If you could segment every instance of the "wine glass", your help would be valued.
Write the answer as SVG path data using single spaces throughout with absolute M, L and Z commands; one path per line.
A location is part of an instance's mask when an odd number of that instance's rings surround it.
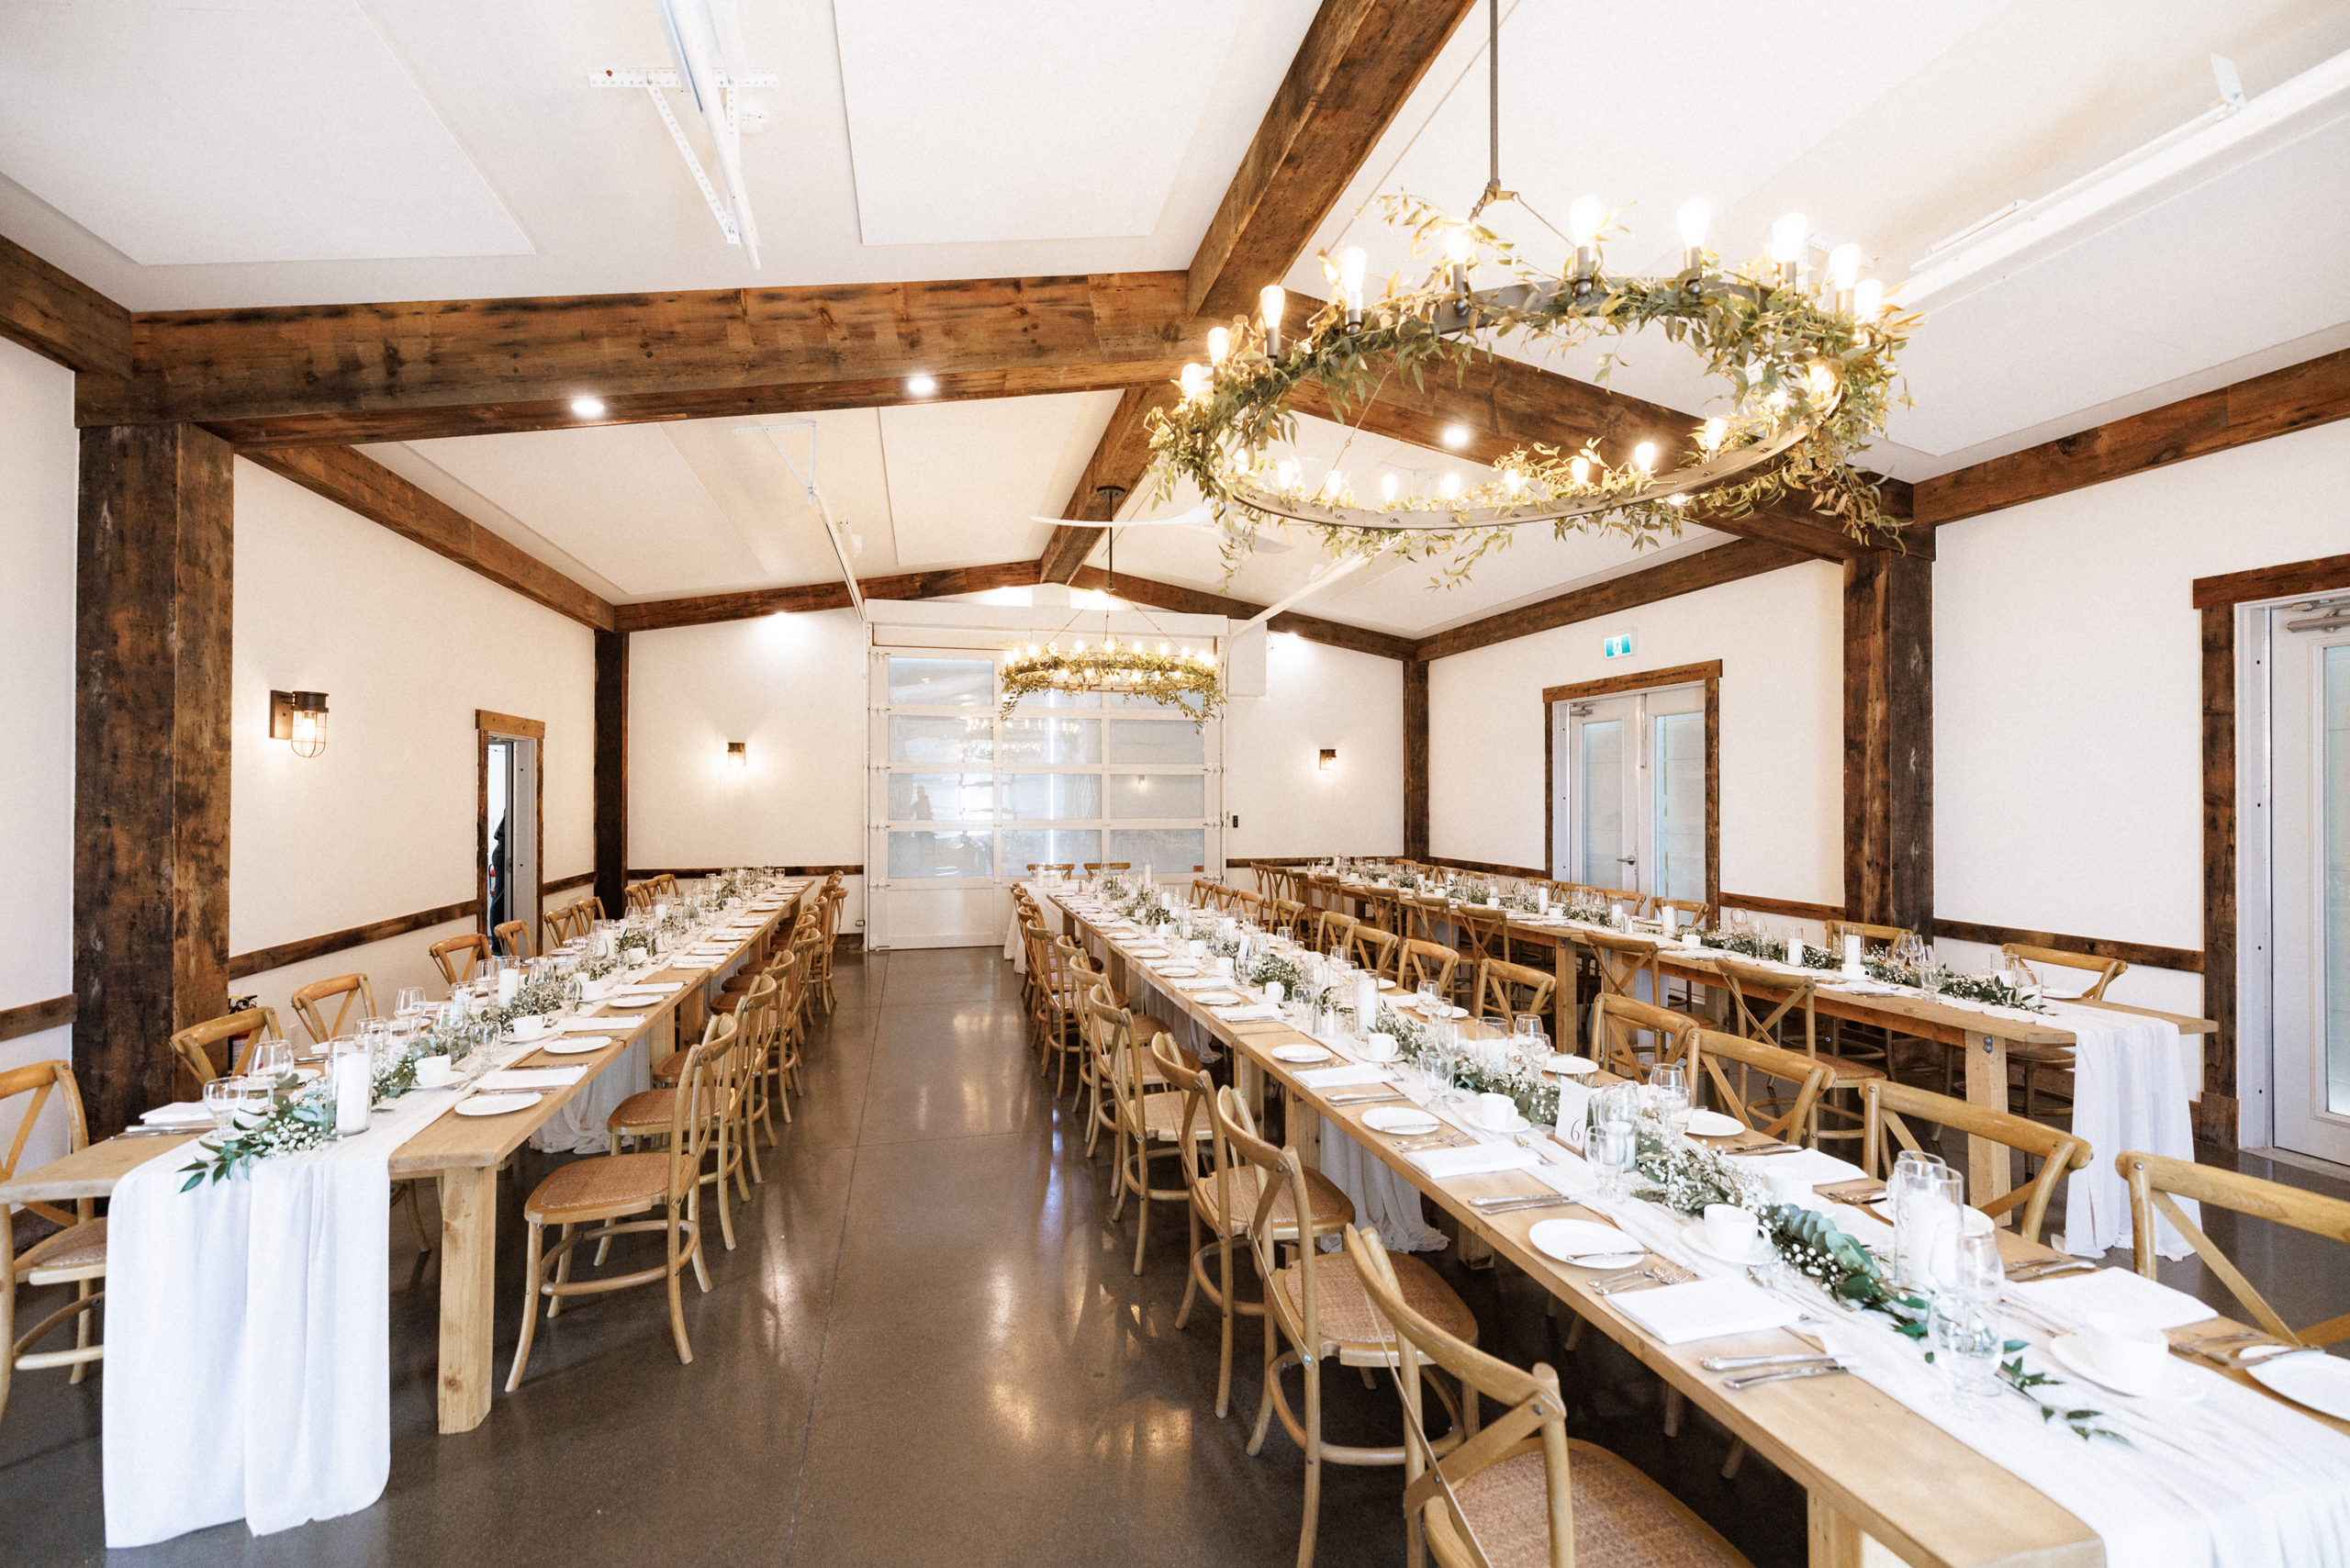
M 1930 1305 L 1928 1326 L 1935 1353 L 1935 1361 L 1949 1381 L 1953 1403 L 1964 1414 L 1998 1396 L 1998 1364 L 2002 1344 L 2001 1330 L 1995 1317 L 1984 1305 L 1963 1292 L 1953 1290 L 1937 1293 Z
M 425 992 L 421 987 L 404 987 L 397 990 L 395 1009 L 397 1014 L 408 1015 L 421 1013 L 426 1007 Z
M 1997 1230 L 1984 1216 L 1963 1209 L 1949 1271 L 1950 1288 L 1986 1308 L 1998 1298 L 2006 1282 Z
M 1637 1143 L 1633 1124 L 1620 1120 L 1609 1120 L 1595 1126 L 1588 1138 L 1588 1157 L 1598 1174 L 1599 1196 L 1612 1200 L 1622 1195 L 1625 1178 L 1637 1163 Z
M 1649 1086 L 1659 1114 L 1668 1126 L 1679 1128 L 1685 1125 L 1691 1103 L 1691 1087 L 1686 1066 L 1679 1063 L 1660 1063 L 1651 1069 Z
M 240 1094 L 236 1079 L 221 1077 L 207 1081 L 202 1087 L 202 1104 L 213 1119 L 217 1134 L 224 1138 L 231 1135 L 240 1102 Z
M 256 1043 L 248 1064 L 248 1071 L 274 1084 L 293 1070 L 295 1063 L 294 1051 L 291 1043 L 282 1040 L 263 1040 Z

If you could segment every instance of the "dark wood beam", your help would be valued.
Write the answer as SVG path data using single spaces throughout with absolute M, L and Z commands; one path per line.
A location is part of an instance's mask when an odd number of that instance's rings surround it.
M 1756 540 L 1739 540 L 1488 617 L 1418 641 L 1417 656 L 1430 660 L 1623 611 L 1643 605 L 1803 563 L 1811 557 L 1787 546 Z
M 190 420 L 221 431 L 243 449 L 577 426 L 568 400 L 591 393 L 609 406 L 601 422 L 729 416 L 913 400 L 1025 395 L 1168 381 L 1202 351 L 1204 329 L 1191 325 L 1182 274 L 1170 272 L 564 297 L 432 301 L 177 312 L 133 318 L 133 377 L 88 377 L 77 387 L 77 416 L 83 425 Z M 937 378 L 938 390 L 917 399 L 903 386 L 917 372 Z
M 253 451 L 241 454 L 263 466 L 543 606 L 599 631 L 615 626 L 615 608 L 597 595 L 369 457 L 348 447 L 327 446 Z
M 1152 459 L 1147 421 L 1150 411 L 1171 407 L 1178 394 L 1171 385 L 1164 382 L 1129 387 L 1123 395 L 1061 513 L 1069 520 L 1106 521 L 1110 515 L 1104 486 L 1128 495 L 1140 488 Z M 1056 529 L 1038 563 L 1041 581 L 1067 583 L 1100 541 L 1105 530 L 1065 524 Z
M 165 1042 L 173 1032 L 227 1011 L 233 492 L 230 448 L 218 438 L 185 423 L 84 430 L 81 436 L 78 513 L 73 968 L 75 1069 L 94 1137 L 106 1137 L 173 1094 L 174 1072 Z
M 2134 942 L 2081 936 L 1945 919 L 1938 915 L 1931 922 L 1931 935 L 1995 946 L 2013 943 L 2053 948 L 2098 958 L 2119 958 L 2132 966 L 2201 973 L 2205 968 L 2202 952 Z
M 0 1043 L 69 1025 L 75 1018 L 76 998 L 71 994 L 35 1002 L 0 1009 Z
M 1248 622 L 1262 612 L 1265 606 L 1217 593 L 1122 573 L 1113 578 L 1100 567 L 1080 566 L 1069 578 L 1072 587 L 1081 589 L 1108 592 L 1126 601 L 1179 613 L 1224 616 L 1237 622 Z
M 1854 919 L 1924 931 L 1931 924 L 1933 904 L 1932 813 L 1931 563 L 1882 553 L 1871 559 L 1846 564 L 1844 597 L 1844 898 Z
M 2194 1105 L 2196 1135 L 2232 1147 L 2239 1137 L 2238 1016 L 2239 917 L 2237 896 L 2237 670 L 2234 605 L 2225 603 L 2199 609 L 2200 675 L 2201 840 L 2204 978 L 2202 1012 L 2219 1025 L 2203 1055 L 2203 1092 Z
M 2350 554 L 2340 554 L 2195 579 L 2192 585 L 2191 603 L 2198 610 L 2223 607 L 2291 595 L 2330 593 L 2350 586 Z
M 11 241 L 0 238 L 0 335 L 76 371 L 122 377 L 132 373 L 132 316 L 129 310 Z
M 1403 670 L 1404 805 L 1404 857 L 1417 860 L 1428 859 L 1430 825 L 1429 778 L 1429 661 L 1415 657 L 1404 661 Z
M 376 942 L 385 941 L 477 915 L 481 905 L 470 898 L 449 904 L 232 956 L 229 960 L 229 979 L 243 980 L 261 973 Z M 281 1022 L 290 1027 L 291 1019 Z
M 600 630 L 595 633 L 593 830 L 595 893 L 608 918 L 618 919 L 626 912 L 628 798 L 630 633 Z
M 1937 525 L 2058 495 L 2076 489 L 2350 417 L 2350 350 L 2344 350 L 1920 482 L 1916 487 L 1918 521 Z
M 1412 660 L 1416 644 L 1409 639 L 1285 610 L 1271 617 L 1266 624 L 1270 632 L 1292 634 L 1308 642 L 1398 660 Z
M 635 632 L 753 618 L 771 614 L 850 608 L 851 600 L 845 583 L 834 582 L 646 602 L 616 607 L 617 630 Z M 860 590 L 867 599 L 923 599 L 1037 583 L 1037 563 L 1021 561 L 996 565 L 928 571 L 858 580 Z

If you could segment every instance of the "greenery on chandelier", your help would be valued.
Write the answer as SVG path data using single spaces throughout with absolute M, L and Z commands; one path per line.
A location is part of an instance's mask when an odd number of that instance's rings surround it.
M 1103 692 L 1138 697 L 1181 710 L 1201 725 L 1225 705 L 1225 696 L 1214 656 L 1203 651 L 1172 650 L 1163 642 L 1156 651 L 1113 635 L 1095 645 L 1080 639 L 1067 650 L 1057 641 L 1041 646 L 1032 644 L 1008 650 L 1001 673 L 1002 696 L 1000 716 L 1009 718 L 1019 702 L 1031 696 L 1058 691 Z
M 1412 231 L 1416 254 L 1434 241 L 1449 241 L 1483 289 L 1471 305 L 1470 330 L 1449 330 L 1462 297 L 1452 267 L 1440 263 L 1416 286 L 1391 278 L 1382 298 L 1356 301 L 1360 325 L 1350 325 L 1344 288 L 1313 318 L 1304 338 L 1270 343 L 1261 324 L 1237 320 L 1215 364 L 1187 373 L 1184 398 L 1170 410 L 1150 414 L 1155 495 L 1163 500 L 1186 480 L 1216 508 L 1229 573 L 1263 527 L 1307 526 L 1337 555 L 1378 546 L 1401 558 L 1441 561 L 1443 578 L 1457 584 L 1488 550 L 1507 545 L 1518 522 L 1551 518 L 1557 533 L 1611 531 L 1641 548 L 1678 535 L 1684 522 L 1737 519 L 1795 496 L 1857 540 L 1898 537 L 1874 478 L 1853 466 L 1852 454 L 1883 432 L 1898 376 L 1895 359 L 1917 319 L 1815 293 L 1764 257 L 1727 268 L 1712 256 L 1668 278 L 1618 276 L 1595 262 L 1588 274 L 1560 279 L 1536 271 L 1488 229 L 1460 224 L 1417 197 L 1384 196 L 1390 224 Z M 1496 478 L 1471 488 L 1359 500 L 1339 470 L 1310 486 L 1292 463 L 1275 466 L 1270 450 L 1295 440 L 1297 396 L 1349 422 L 1392 381 L 1417 391 L 1463 377 L 1471 364 L 1511 340 L 1554 351 L 1606 343 L 1595 377 L 1604 386 L 1628 339 L 1647 328 L 1694 351 L 1731 397 L 1729 412 L 1694 430 L 1682 461 L 1691 465 L 1778 443 L 1785 451 L 1685 497 L 1654 493 L 1673 476 L 1651 446 L 1607 454 L 1595 439 L 1575 451 L 1534 442 L 1499 459 Z M 1371 508 L 1360 523 L 1282 517 L 1248 498 L 1250 491 L 1300 508 Z M 1449 513 L 1449 524 L 1380 528 L 1375 518 L 1406 510 Z M 1591 510 L 1558 518 L 1560 506 L 1587 504 Z

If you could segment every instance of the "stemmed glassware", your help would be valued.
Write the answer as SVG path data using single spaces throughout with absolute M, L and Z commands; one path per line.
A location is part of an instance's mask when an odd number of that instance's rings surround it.
M 1686 1065 L 1678 1063 L 1659 1063 L 1651 1069 L 1648 1086 L 1658 1114 L 1669 1126 L 1677 1129 L 1685 1126 L 1691 1103 L 1691 1087 Z
M 1627 1120 L 1606 1120 L 1594 1126 L 1588 1137 L 1588 1156 L 1598 1175 L 1599 1196 L 1612 1200 L 1622 1195 L 1625 1179 L 1637 1164 L 1637 1141 L 1634 1125 Z

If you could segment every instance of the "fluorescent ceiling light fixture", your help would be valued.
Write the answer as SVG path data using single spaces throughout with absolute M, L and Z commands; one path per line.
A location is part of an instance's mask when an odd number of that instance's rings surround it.
M 913 397 L 930 397 L 936 393 L 938 385 L 934 377 L 925 373 L 918 373 L 908 377 L 905 383 L 906 391 Z
M 602 399 L 592 396 L 580 396 L 570 400 L 569 409 L 574 415 L 585 419 L 595 419 L 602 417 L 606 411 L 606 405 Z

